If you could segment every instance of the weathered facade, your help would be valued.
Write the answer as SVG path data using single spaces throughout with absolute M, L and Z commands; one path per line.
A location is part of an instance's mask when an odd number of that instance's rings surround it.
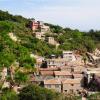
M 67 79 L 63 81 L 62 82 L 63 93 L 76 93 L 76 94 L 80 91 L 82 90 L 81 83 L 81 79 Z
M 51 79 L 47 80 L 44 80 L 44 87 L 49 89 L 53 89 L 57 91 L 57 92 L 61 92 L 61 81 L 58 79 Z

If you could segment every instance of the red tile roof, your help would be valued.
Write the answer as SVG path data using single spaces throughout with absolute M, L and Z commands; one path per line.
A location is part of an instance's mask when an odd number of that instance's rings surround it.
M 80 84 L 81 80 L 82 79 L 67 79 L 61 82 L 64 84 Z
M 61 81 L 58 79 L 50 79 L 48 80 L 44 80 L 44 84 L 46 85 L 47 84 L 52 84 L 50 85 L 55 84 L 61 84 Z
M 68 71 L 54 71 L 54 75 L 57 76 L 62 76 L 73 75 Z
M 82 78 L 84 76 L 81 74 L 73 74 L 74 76 L 74 78 Z
M 54 75 L 54 72 L 52 71 L 40 71 L 40 74 L 43 76 L 49 75 L 52 76 Z

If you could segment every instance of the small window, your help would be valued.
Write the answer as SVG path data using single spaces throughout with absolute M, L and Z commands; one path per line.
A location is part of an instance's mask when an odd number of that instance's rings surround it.
M 51 88 L 51 85 L 47 85 L 48 88 Z
M 67 90 L 63 90 L 66 92 L 67 92 Z
M 70 89 L 70 92 L 73 93 L 74 92 L 73 89 Z
M 51 64 L 50 60 L 49 63 L 50 64 Z
M 72 75 L 71 78 L 74 79 L 74 75 Z
M 74 68 L 71 68 L 71 72 L 74 72 Z
M 74 86 L 74 84 L 71 84 L 71 86 Z
M 76 90 L 78 94 L 80 94 L 82 93 L 78 90 Z
M 53 61 L 52 63 L 54 64 L 56 62 Z
M 57 77 L 59 78 L 59 74 Z
M 59 88 L 59 85 L 55 85 L 56 88 Z

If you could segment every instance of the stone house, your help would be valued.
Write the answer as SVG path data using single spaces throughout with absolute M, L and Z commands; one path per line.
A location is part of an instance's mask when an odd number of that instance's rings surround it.
M 43 25 L 45 24 L 41 21 L 37 21 L 33 20 L 30 22 L 30 26 L 33 31 L 37 31 L 37 30 L 42 32 L 46 32 L 51 30 L 50 29 L 49 26 Z
M 45 76 L 43 77 L 50 76 L 51 78 L 51 75 L 54 79 L 54 71 L 58 71 L 60 69 L 56 68 L 37 68 L 37 74 L 35 75 Z
M 43 26 L 41 28 L 41 32 L 49 32 L 50 31 L 50 27 L 43 24 Z
M 44 80 L 44 87 L 50 89 L 56 90 L 57 92 L 61 92 L 61 81 L 58 79 L 50 79 L 48 80 Z
M 63 51 L 63 58 L 64 58 L 68 61 L 75 61 L 76 59 L 72 51 Z
M 54 37 L 48 37 L 48 39 L 47 39 L 49 44 L 56 45 L 58 45 L 58 43 L 59 42 L 55 41 Z
M 41 76 L 43 80 L 48 79 L 53 79 L 54 77 L 54 71 L 40 71 L 39 75 Z
M 81 74 L 77 74 L 73 73 L 72 76 L 73 74 L 73 78 L 78 79 L 82 79 L 83 77 L 83 75 Z
M 54 71 L 54 74 L 55 78 L 61 78 L 59 79 L 68 78 L 72 78 L 72 74 L 70 72 L 66 71 Z
M 76 74 L 80 74 L 86 69 L 82 66 L 78 66 L 73 68 L 73 72 Z
M 45 40 L 45 37 L 44 32 L 35 32 L 35 37 L 41 40 Z
M 42 25 L 43 27 L 43 22 L 39 21 L 32 20 L 30 23 L 30 26 L 33 31 L 35 31 L 39 29 L 41 29 Z
M 52 59 L 48 59 L 46 60 L 47 62 L 47 66 L 51 68 L 56 67 L 62 67 L 67 65 L 67 63 L 66 59 L 60 58 L 56 58 Z
M 82 90 L 81 83 L 81 79 L 67 79 L 63 81 L 62 82 L 62 92 L 65 93 L 76 93 L 76 94 L 80 91 Z

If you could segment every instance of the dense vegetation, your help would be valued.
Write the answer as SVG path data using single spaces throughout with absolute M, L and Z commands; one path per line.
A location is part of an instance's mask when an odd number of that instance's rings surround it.
M 0 63 L 0 67 L 5 66 L 3 67 L 8 67 L 15 61 L 19 62 L 21 67 L 26 66 L 34 66 L 34 64 L 35 60 L 31 58 L 30 59 L 30 54 L 28 49 L 19 43 L 17 43 L 13 41 L 12 40 L 8 35 L 8 34 L 12 29 L 14 24 L 12 22 L 6 21 L 0 21 L 0 59 L 1 59 Z
M 81 100 L 81 97 L 80 96 L 76 96 L 73 94 L 68 94 L 64 95 L 60 93 L 50 90 L 40 87 L 39 86 L 30 84 L 30 85 L 27 86 L 22 89 L 21 89 L 19 94 L 16 94 L 13 90 L 9 89 L 6 88 L 2 90 L 2 94 L 0 94 L 0 100 Z M 94 94 L 88 95 L 87 100 L 100 100 L 100 94 L 99 92 Z
M 89 97 L 88 95 L 88 100 L 99 100 L 100 98 L 100 92 L 94 94 L 91 94 Z
M 32 33 L 32 30 L 31 29 L 27 27 L 28 23 L 30 20 L 25 18 L 21 16 L 14 16 L 10 14 L 7 12 L 0 11 L 0 59 L 1 59 L 0 63 L 0 67 L 8 67 L 14 62 L 19 62 L 20 67 L 33 67 L 35 62 L 35 60 L 31 58 L 30 57 L 30 53 L 38 54 L 39 55 L 48 57 L 49 55 L 53 53 L 54 54 L 59 54 L 60 51 L 55 49 L 55 46 L 51 45 L 50 45 L 47 43 L 43 41 L 36 39 Z M 9 32 L 13 32 L 17 37 L 17 38 L 22 41 L 19 42 L 15 42 L 10 38 L 8 34 Z
M 8 13 L 8 11 L 4 12 L 5 11 L 0 10 L 0 21 L 6 21 L 6 20 L 15 22 L 24 23 L 28 23 L 29 21 L 29 19 L 27 19 L 21 16 L 15 15 L 15 16 L 11 14 Z
M 73 30 L 69 28 L 67 28 L 63 29 L 63 28 L 57 25 L 47 24 L 46 22 L 46 25 L 49 25 L 51 29 L 52 32 L 57 34 L 52 34 L 51 37 L 52 35 L 55 39 L 55 40 L 59 42 L 60 44 L 59 48 L 62 50 L 78 50 L 82 52 L 84 52 L 82 53 L 89 51 L 87 52 L 92 52 L 96 49 L 94 48 L 99 48 L 100 50 L 100 31 L 97 31 L 91 30 L 88 32 L 80 32 L 80 31 L 76 29 L 77 30 Z
M 87 34 L 83 32 L 81 32 L 77 30 L 66 30 L 65 28 L 65 31 L 63 35 L 57 37 L 58 41 L 61 43 L 60 48 L 66 50 L 79 50 L 83 52 L 87 52 L 86 51 L 92 52 L 95 48 L 95 43 L 93 39 L 91 37 L 87 36 Z
M 4 89 L 2 94 L 0 96 L 0 100 L 81 100 L 81 98 L 71 94 L 67 95 L 66 96 L 60 93 L 56 92 L 52 90 L 49 90 L 45 88 L 39 87 L 40 86 L 29 84 L 31 85 L 29 85 L 25 87 L 21 90 L 20 89 L 20 93 L 18 94 L 17 94 L 12 90 L 8 89 Z
M 19 100 L 17 94 L 12 90 L 6 88 L 1 91 L 4 93 L 0 94 L 0 100 Z
M 30 97 L 30 100 L 61 100 L 60 93 L 57 93 L 47 89 L 34 85 L 30 85 L 22 89 L 19 95 L 20 100 L 24 100 L 22 99 L 27 100 L 29 100 Z

